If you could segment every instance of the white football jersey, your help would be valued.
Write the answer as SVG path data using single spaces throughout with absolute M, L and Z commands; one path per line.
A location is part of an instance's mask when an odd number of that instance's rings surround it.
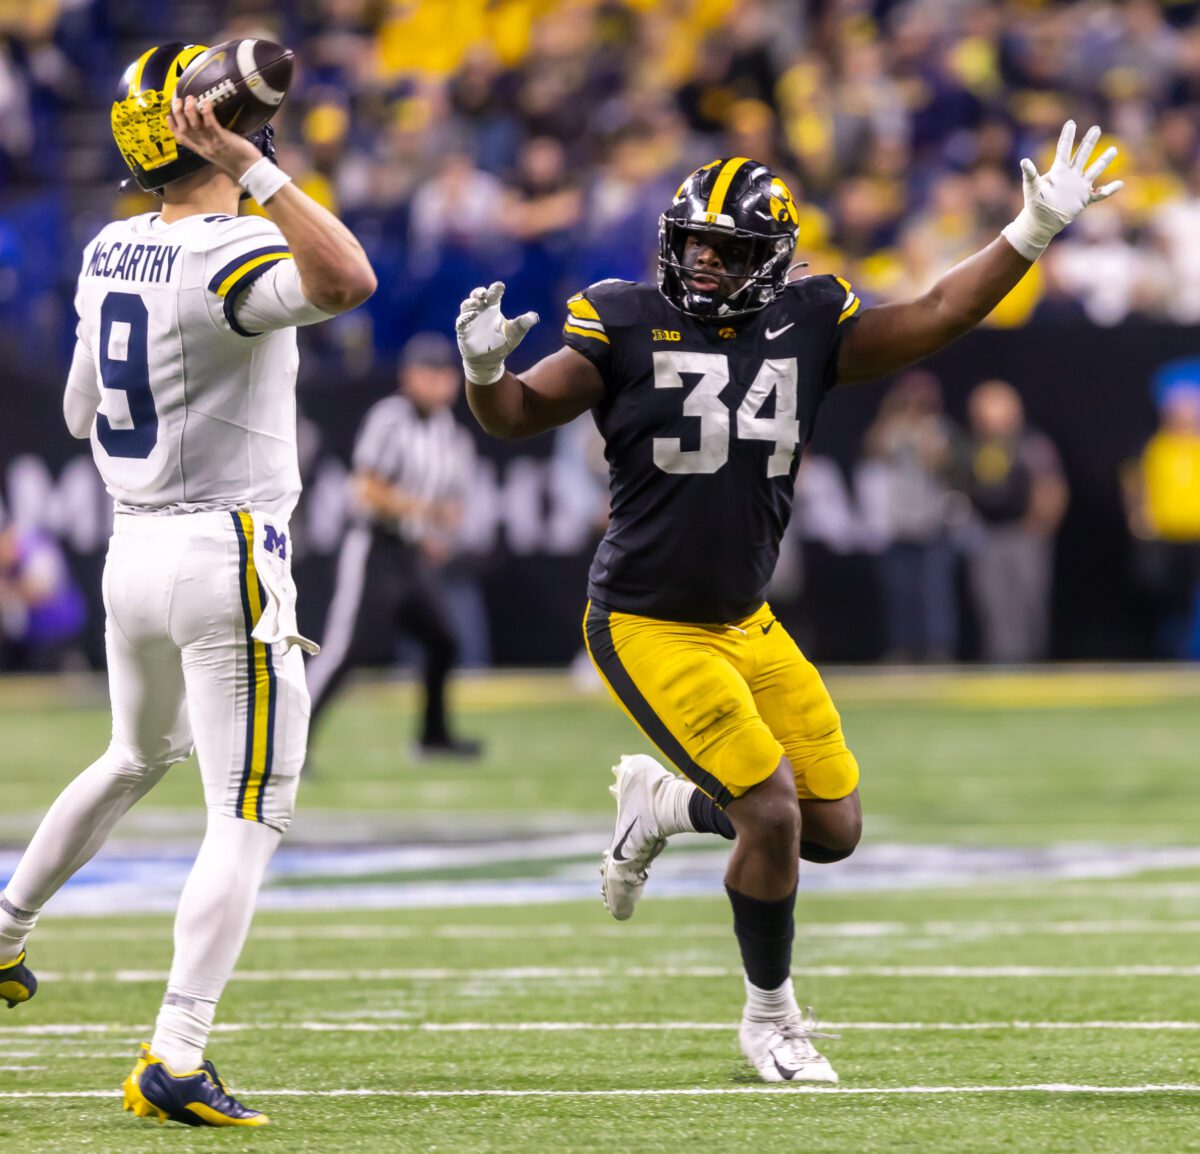
M 287 518 L 299 494 L 295 388 L 298 360 L 295 326 L 325 316 L 308 305 L 252 332 L 245 327 L 247 290 L 262 277 L 295 270 L 283 235 L 273 223 L 258 216 L 194 215 L 166 225 L 152 212 L 108 225 L 85 248 L 77 293 L 78 341 L 67 394 L 92 392 L 94 413 L 87 411 L 94 460 L 117 507 L 128 511 L 262 509 Z

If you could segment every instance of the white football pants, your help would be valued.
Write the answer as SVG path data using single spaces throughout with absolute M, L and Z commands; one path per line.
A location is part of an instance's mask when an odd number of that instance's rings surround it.
M 260 643 L 249 636 L 264 604 L 253 561 L 253 525 L 249 514 L 224 512 L 170 516 L 117 515 L 104 573 L 107 657 L 113 726 L 109 749 L 62 792 L 42 823 L 3 894 L 14 913 L 0 910 L 0 927 L 10 954 L 21 947 L 45 901 L 98 850 L 119 818 L 175 764 L 197 749 L 209 819 L 207 837 L 180 904 L 169 999 L 177 1003 L 196 999 L 209 1007 L 186 1032 L 197 1055 L 216 1002 L 245 939 L 263 871 L 293 812 L 298 778 L 306 753 L 309 702 L 300 649 Z M 192 1060 L 181 1048 L 179 1061 Z
M 113 717 L 112 752 L 125 763 L 154 771 L 186 758 L 195 744 L 208 810 L 286 830 L 291 820 L 298 777 L 306 755 L 309 702 L 301 652 L 255 641 L 249 634 L 262 610 L 262 594 L 253 564 L 253 527 L 248 514 L 205 513 L 174 516 L 117 515 L 104 574 L 107 659 Z

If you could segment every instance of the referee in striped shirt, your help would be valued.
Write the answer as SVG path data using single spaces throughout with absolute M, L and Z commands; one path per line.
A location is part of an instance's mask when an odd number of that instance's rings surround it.
M 388 661 L 398 631 L 418 641 L 425 651 L 424 677 L 425 705 L 417 753 L 474 758 L 481 752 L 479 743 L 453 737 L 446 719 L 445 685 L 458 651 L 448 607 L 439 593 L 439 571 L 451 557 L 475 458 L 472 436 L 453 416 L 452 407 L 461 387 L 461 365 L 454 343 L 437 332 L 414 335 L 401 353 L 398 391 L 372 406 L 357 435 L 352 458 L 352 525 L 344 539 L 338 562 L 335 589 L 326 620 L 321 653 L 308 665 L 313 727 L 350 670 L 367 662 Z

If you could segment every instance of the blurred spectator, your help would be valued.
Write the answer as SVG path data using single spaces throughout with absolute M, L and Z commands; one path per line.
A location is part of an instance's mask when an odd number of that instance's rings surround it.
M 552 243 L 557 239 L 566 239 L 580 220 L 583 194 L 568 167 L 566 150 L 560 142 L 550 137 L 537 137 L 527 142 L 520 150 L 516 169 L 507 179 L 500 217 L 505 233 L 524 243 Z
M 466 151 L 456 150 L 443 155 L 435 173 L 415 191 L 412 200 L 409 240 L 414 270 L 420 272 L 434 269 L 440 258 L 448 252 L 458 251 L 467 252 L 485 249 L 496 244 L 501 185 L 498 179 L 477 169 L 473 157 Z
M 695 62 L 693 76 L 678 89 L 677 100 L 689 128 L 697 134 L 715 140 L 725 125 L 729 108 L 737 98 L 730 76 L 732 49 L 723 36 L 713 36 L 704 41 Z
M 674 159 L 651 124 L 635 122 L 620 129 L 609 142 L 608 155 L 587 188 L 577 244 L 572 244 L 571 255 L 577 271 L 577 284 L 583 285 L 609 277 L 640 280 L 653 275 L 649 264 L 657 254 L 658 217 L 677 185 L 662 166 Z M 630 238 L 628 246 L 613 247 L 613 236 Z
M 777 117 L 771 106 L 760 100 L 745 99 L 733 103 L 727 111 L 725 140 L 722 147 L 726 155 L 739 155 L 753 157 L 769 167 L 791 187 L 801 188 L 798 176 L 794 173 L 791 160 L 781 148 L 781 137 Z
M 478 45 L 467 54 L 459 71 L 447 87 L 450 106 L 459 128 L 468 134 L 473 152 L 480 167 L 486 171 L 497 173 L 509 168 L 514 163 L 521 136 L 519 123 L 511 111 L 502 86 L 502 71 L 494 52 L 484 45 Z
M 346 535 L 338 562 L 336 586 L 321 640 L 322 651 L 307 667 L 314 727 L 349 672 L 369 662 L 388 661 L 398 633 L 406 634 L 424 649 L 424 706 L 416 750 L 420 754 L 477 757 L 480 745 L 454 737 L 447 718 L 446 681 L 461 652 L 457 637 L 465 608 L 470 622 L 487 634 L 480 592 L 467 571 L 458 572 L 457 617 L 446 592 L 453 579 L 463 508 L 475 465 L 473 440 L 450 412 L 461 388 L 461 363 L 452 340 L 438 333 L 417 333 L 404 347 L 398 374 L 398 392 L 378 402 L 365 417 L 353 449 L 352 510 L 356 523 Z
M 1158 273 L 1169 285 L 1169 293 L 1163 305 L 1170 319 L 1182 324 L 1195 324 L 1200 321 L 1200 157 L 1196 157 L 1189 166 L 1186 191 L 1180 198 L 1164 205 L 1155 217 L 1154 232 L 1165 266 Z
M 917 369 L 900 376 L 884 398 L 879 414 L 864 438 L 864 452 L 884 470 L 885 526 L 888 542 L 880 558 L 885 607 L 888 661 L 952 661 L 956 655 L 958 610 L 954 579 L 956 559 L 948 534 L 954 454 L 954 429 L 942 411 L 942 391 L 936 376 Z
M 510 78 L 514 108 L 530 137 L 549 136 L 563 143 L 576 140 L 585 124 L 587 110 L 615 79 L 607 74 L 611 60 L 603 51 L 595 51 L 596 5 L 573 4 L 548 6 L 532 26 L 529 52 Z
M 1054 538 L 1067 506 L 1068 492 L 1057 452 L 1048 437 L 1026 426 L 1022 401 L 1014 388 L 1005 381 L 989 380 L 978 385 L 969 396 L 970 443 L 964 487 L 979 518 L 979 535 L 969 558 L 970 582 L 982 637 L 982 656 L 988 662 L 1027 663 L 1047 656 L 1049 605 L 1051 594 Z
M 1163 270 L 1155 268 L 1146 255 L 1125 238 L 1119 210 L 1107 204 L 1094 205 L 1095 214 L 1089 213 L 1066 243 L 1054 251 L 1047 266 L 1051 275 L 1069 296 L 1080 302 L 1087 317 L 1094 324 L 1107 327 L 1122 323 L 1145 302 L 1151 287 L 1148 283 L 1155 274 L 1162 276 Z
M 0 188 L 9 180 L 32 147 L 32 127 L 29 109 L 29 89 L 28 78 L 19 67 L 14 55 L 14 44 L 0 38 Z
M 70 661 L 72 646 L 78 641 L 86 620 L 86 602 L 73 577 L 59 543 L 47 534 L 10 524 L 0 531 L 0 669 L 44 672 L 60 670 Z
M 848 37 L 840 43 L 832 96 L 834 153 L 840 170 L 845 173 L 860 172 L 874 150 L 898 143 L 908 144 L 909 130 L 901 87 L 888 73 L 887 47 L 881 40 L 864 36 Z
M 1136 542 L 1138 575 L 1156 601 L 1162 615 L 1159 644 L 1162 657 L 1200 659 L 1200 371 L 1200 363 L 1192 361 L 1178 367 L 1182 371 L 1163 392 L 1160 401 L 1160 424 L 1135 464 L 1123 476 L 1130 530 Z

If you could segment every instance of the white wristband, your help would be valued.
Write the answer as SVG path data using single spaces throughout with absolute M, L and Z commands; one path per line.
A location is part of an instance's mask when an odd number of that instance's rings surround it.
M 1054 224 L 1039 218 L 1026 205 L 1011 223 L 1004 228 L 1001 234 L 1021 256 L 1032 262 L 1039 258 L 1055 235 L 1059 232 L 1066 222 Z
M 250 167 L 239 179 L 238 183 L 259 205 L 265 205 L 287 184 L 291 182 L 292 178 L 264 156 Z
M 478 386 L 493 386 L 505 375 L 505 363 L 502 359 L 497 365 L 474 365 L 464 358 L 463 363 L 464 376 L 469 383 Z

